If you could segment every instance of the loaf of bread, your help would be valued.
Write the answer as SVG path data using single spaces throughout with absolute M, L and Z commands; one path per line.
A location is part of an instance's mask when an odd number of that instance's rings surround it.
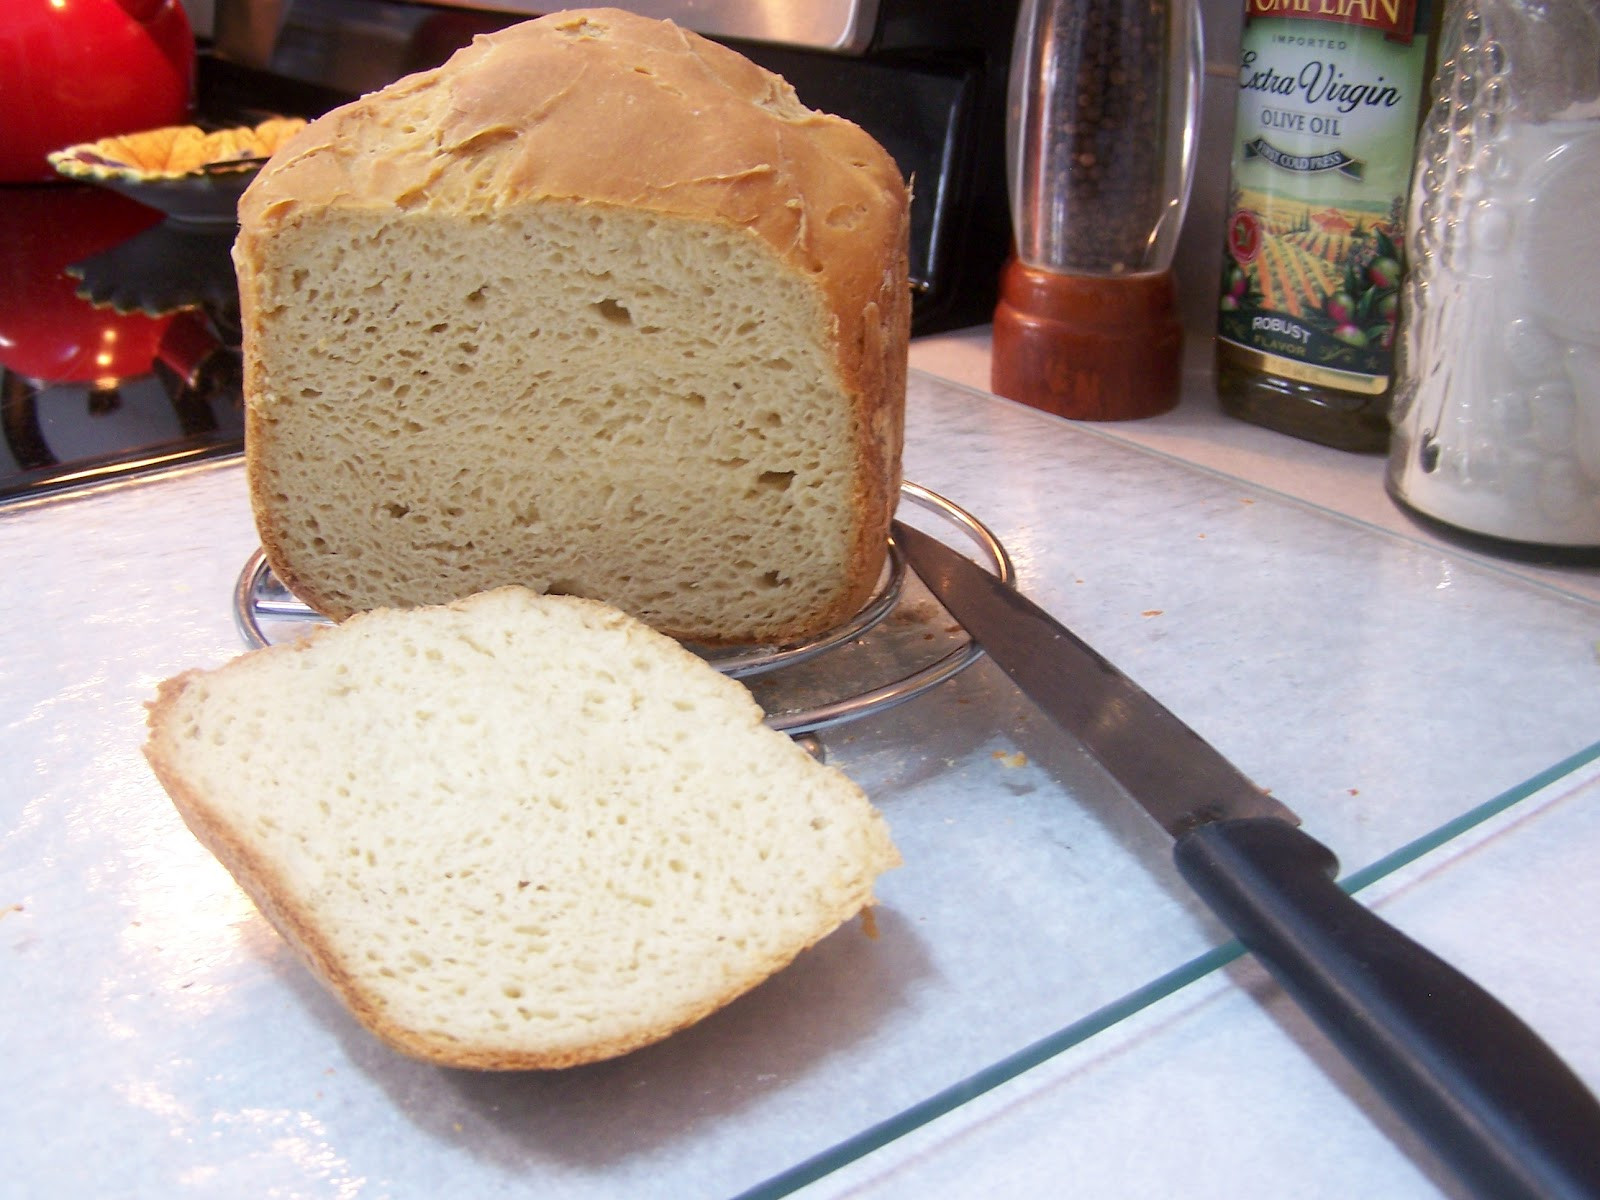
M 874 878 L 900 860 L 882 819 L 850 780 L 768 727 L 750 693 L 665 636 L 607 605 L 506 587 L 443 606 L 367 612 L 302 641 L 250 653 L 221 668 L 167 680 L 150 708 L 146 755 L 189 827 L 226 867 L 292 947 L 362 1023 L 399 1051 L 441 1064 L 486 1069 L 558 1068 L 615 1056 L 670 1035 L 750 989 L 871 902 Z
M 604 600 L 677 637 L 712 644 L 786 641 L 847 619 L 873 592 L 900 483 L 910 299 L 907 276 L 908 189 L 890 155 L 854 124 L 805 109 L 785 82 L 731 50 L 670 24 L 607 9 L 556 14 L 481 37 L 440 68 L 409 77 L 316 120 L 275 155 L 241 200 L 235 253 L 244 322 L 247 473 L 260 536 L 274 573 L 305 602 L 336 619 L 373 607 L 436 603 L 508 583 Z

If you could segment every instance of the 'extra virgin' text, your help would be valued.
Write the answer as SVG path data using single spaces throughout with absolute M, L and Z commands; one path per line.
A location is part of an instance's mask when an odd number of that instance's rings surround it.
M 1298 97 L 1307 104 L 1331 106 L 1342 114 L 1348 114 L 1360 107 L 1394 108 L 1404 100 L 1399 89 L 1387 83 L 1381 74 L 1373 81 L 1354 80 L 1346 76 L 1333 62 L 1315 61 L 1306 63 L 1296 75 L 1283 74 L 1271 66 L 1257 70 L 1258 52 L 1248 49 L 1241 57 L 1241 90 L 1267 93 L 1282 97 Z

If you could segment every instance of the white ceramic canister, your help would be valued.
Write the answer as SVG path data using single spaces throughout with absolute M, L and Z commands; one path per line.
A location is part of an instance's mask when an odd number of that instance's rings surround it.
M 1527 557 L 1600 557 L 1600 0 L 1454 0 L 1445 17 L 1432 108 L 1420 143 L 1408 233 L 1412 269 L 1405 284 L 1388 479 L 1389 492 L 1404 508 L 1448 529 L 1491 539 L 1490 548 Z

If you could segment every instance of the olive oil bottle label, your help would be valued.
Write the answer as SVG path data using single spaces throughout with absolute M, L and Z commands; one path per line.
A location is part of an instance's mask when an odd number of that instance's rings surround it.
M 1412 174 L 1415 139 L 1425 99 L 1430 0 L 1247 0 L 1240 61 L 1240 94 L 1234 140 L 1218 330 L 1219 338 L 1247 351 L 1260 370 L 1303 383 L 1373 396 L 1386 391 L 1392 367 L 1403 244 L 1401 225 Z

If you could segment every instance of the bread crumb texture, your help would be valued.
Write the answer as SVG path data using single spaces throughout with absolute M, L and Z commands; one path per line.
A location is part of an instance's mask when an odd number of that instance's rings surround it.
M 301 598 L 336 619 L 374 607 L 438 603 L 507 583 L 602 599 L 673 635 L 713 643 L 771 641 L 812 634 L 851 615 L 876 585 L 899 483 L 910 301 L 906 275 L 907 189 L 892 159 L 856 125 L 805 109 L 785 82 L 729 50 L 667 23 L 599 9 L 546 17 L 479 39 L 440 69 L 409 77 L 316 121 L 273 157 L 241 202 L 237 259 L 245 328 L 248 476 L 263 546 L 274 569 Z
M 750 693 L 665 637 L 607 605 L 506 587 L 446 606 L 369 612 L 295 644 L 254 652 L 212 672 L 192 672 L 164 683 L 151 709 L 147 757 L 185 819 L 307 963 L 370 1029 L 400 1051 L 446 1065 L 493 1069 L 558 1068 L 615 1056 L 664 1037 L 744 993 L 871 902 L 875 876 L 900 862 L 884 822 L 853 783 L 766 726 Z

